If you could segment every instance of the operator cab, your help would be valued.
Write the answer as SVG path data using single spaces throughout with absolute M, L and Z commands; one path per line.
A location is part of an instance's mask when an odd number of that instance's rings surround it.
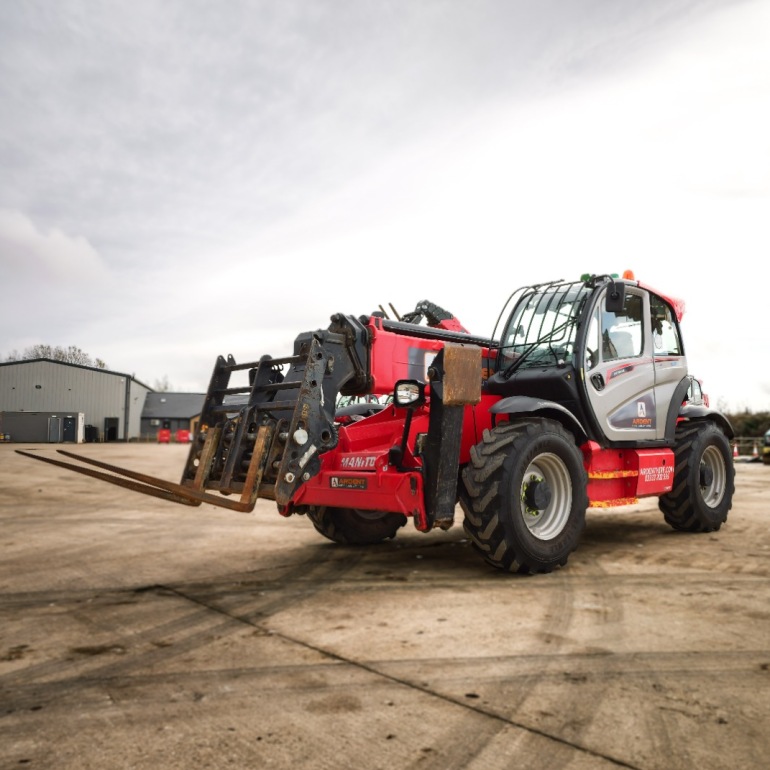
M 621 280 L 613 276 L 584 276 L 580 282 L 554 282 L 520 289 L 508 302 L 513 307 L 503 328 L 493 374 L 484 385 L 488 392 L 507 397 L 525 396 L 543 402 L 553 402 L 570 411 L 592 439 L 603 445 L 646 442 L 661 443 L 673 430 L 675 418 L 686 391 L 687 368 L 677 316 L 678 304 L 640 285 L 629 272 Z M 504 405 L 509 412 L 547 410 L 548 406 L 514 399 Z

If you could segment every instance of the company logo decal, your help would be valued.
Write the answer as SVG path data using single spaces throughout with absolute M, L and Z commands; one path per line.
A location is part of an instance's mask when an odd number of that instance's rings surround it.
M 635 399 L 626 404 L 610 415 L 609 421 L 612 428 L 621 430 L 626 429 L 655 430 L 656 426 L 656 412 L 654 400 L 651 393 L 639 394 Z
M 646 416 L 646 405 L 644 401 L 639 401 L 637 404 L 637 416 L 632 421 L 632 426 L 636 428 L 652 428 L 652 419 Z
M 340 463 L 343 468 L 361 470 L 374 469 L 375 467 L 376 455 L 351 455 L 342 457 Z
M 354 478 L 348 477 L 332 476 L 330 479 L 330 484 L 331 488 L 355 489 L 362 490 L 367 489 L 367 479 L 363 478 Z
M 659 467 L 640 468 L 639 472 L 645 482 L 653 482 L 668 481 L 672 478 L 674 469 L 673 466 L 657 466 Z

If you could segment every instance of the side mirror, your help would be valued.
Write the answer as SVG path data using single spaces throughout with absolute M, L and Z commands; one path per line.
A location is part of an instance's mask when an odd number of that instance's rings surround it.
M 605 308 L 608 313 L 620 313 L 624 310 L 625 300 L 625 284 L 621 281 L 611 281 L 608 285 L 606 295 L 605 304 Z
M 418 380 L 398 380 L 395 385 L 393 398 L 393 402 L 396 407 L 405 408 L 415 408 L 425 403 L 425 383 Z

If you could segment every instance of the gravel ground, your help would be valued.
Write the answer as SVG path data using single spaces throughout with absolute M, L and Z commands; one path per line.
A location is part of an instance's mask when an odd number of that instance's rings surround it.
M 305 517 L 282 518 L 272 503 L 261 500 L 252 514 L 174 505 L 28 459 L 1 445 L 0 467 L 0 768 L 79 770 L 228 768 L 484 770 L 725 769 L 766 770 L 770 762 L 770 466 L 736 462 L 736 496 L 728 521 L 717 534 L 685 535 L 668 528 L 654 498 L 625 509 L 590 511 L 582 543 L 565 569 L 543 576 L 510 576 L 492 570 L 472 550 L 459 524 L 447 532 L 418 533 L 409 523 L 394 540 L 374 547 L 344 548 L 324 540 Z M 176 445 L 87 445 L 72 450 L 177 481 L 187 449 Z M 52 456 L 54 448 L 37 444 L 32 451 Z

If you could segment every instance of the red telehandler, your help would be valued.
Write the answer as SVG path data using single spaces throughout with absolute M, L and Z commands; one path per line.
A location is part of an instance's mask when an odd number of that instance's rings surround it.
M 515 291 L 498 319 L 499 335 L 487 338 L 471 335 L 452 314 L 425 300 L 398 321 L 376 312 L 368 316 L 333 315 L 328 328 L 298 335 L 291 355 L 237 364 L 232 356 L 217 358 L 194 440 L 179 485 L 62 451 L 89 466 L 21 453 L 167 500 L 194 505 L 208 503 L 240 511 L 252 511 L 258 498 L 274 500 L 281 515 L 306 514 L 320 534 L 342 544 L 367 545 L 394 537 L 410 518 L 419 532 L 452 527 L 458 503 L 470 541 L 487 563 L 509 572 L 545 573 L 565 564 L 579 544 L 587 509 L 624 506 L 655 495 L 666 522 L 677 531 L 714 532 L 726 521 L 734 493 L 733 430 L 726 417 L 703 403 L 687 402 L 691 382 L 680 327 L 684 304 L 641 283 L 628 270 L 623 276 L 593 275 L 524 287 Z M 362 419 L 344 423 L 334 420 L 339 395 L 392 397 L 384 407 Z

